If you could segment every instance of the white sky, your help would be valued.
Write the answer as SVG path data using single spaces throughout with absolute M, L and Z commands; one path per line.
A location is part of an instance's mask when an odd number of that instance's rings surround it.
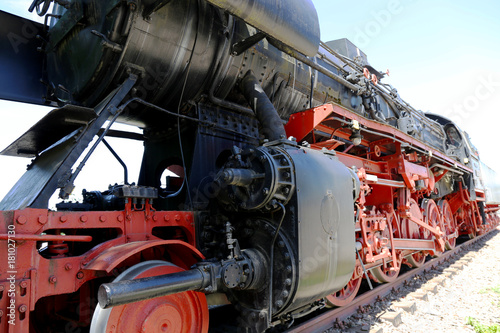
M 497 63 L 500 58 L 500 21 L 498 17 L 500 10 L 500 2 L 492 0 L 480 0 L 473 2 L 462 0 L 443 0 L 438 2 L 431 0 L 400 0 L 374 1 L 362 0 L 355 2 L 323 0 L 313 0 L 319 14 L 323 41 L 347 37 L 356 44 L 367 54 L 369 62 L 379 70 L 390 69 L 391 77 L 386 82 L 393 84 L 403 98 L 412 104 L 415 108 L 445 115 L 457 122 L 460 127 L 469 133 L 475 146 L 479 149 L 483 161 L 493 169 L 500 170 L 500 160 L 497 143 L 500 117 L 500 70 Z M 0 110 L 2 117 L 0 124 L 0 150 L 6 147 L 42 117 L 50 109 L 29 105 L 0 101 Z M 104 150 L 96 165 L 86 167 L 78 181 L 92 189 L 104 189 L 92 187 L 92 181 L 108 169 L 107 183 L 121 182 L 121 170 L 117 175 L 114 159 Z M 30 160 L 21 158 L 0 157 L 0 198 L 4 195 L 23 173 Z M 25 16 L 31 0 L 1 0 L 0 9 Z M 120 150 L 120 156 L 135 165 L 130 172 L 130 177 L 133 181 L 138 173 L 138 160 L 129 152 L 140 150 L 141 146 L 130 146 Z M 37 18 L 36 14 L 31 14 L 30 19 Z

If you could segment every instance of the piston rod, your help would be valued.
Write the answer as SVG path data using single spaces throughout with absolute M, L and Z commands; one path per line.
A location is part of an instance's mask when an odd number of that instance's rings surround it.
M 188 291 L 201 291 L 210 285 L 210 276 L 199 269 L 194 269 L 170 274 L 109 283 L 102 284 L 99 288 L 98 293 L 98 301 L 100 306 L 105 309 L 111 307 L 173 294 Z

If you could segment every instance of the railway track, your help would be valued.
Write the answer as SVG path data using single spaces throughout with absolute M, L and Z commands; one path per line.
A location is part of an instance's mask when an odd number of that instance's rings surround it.
M 417 276 L 421 276 L 432 270 L 439 270 L 445 266 L 444 271 L 440 275 L 445 275 L 452 274 L 460 269 L 465 263 L 459 261 L 463 256 L 468 253 L 471 247 L 479 242 L 483 243 L 498 233 L 499 229 L 497 228 L 486 234 L 464 242 L 457 246 L 452 250 L 447 251 L 436 258 L 434 258 L 418 268 L 412 269 L 402 274 L 393 282 L 376 286 L 373 290 L 366 291 L 358 296 L 348 305 L 327 311 L 320 315 L 296 325 L 295 325 L 285 332 L 290 333 L 322 332 L 329 331 L 333 328 L 343 328 L 343 322 L 348 318 L 360 312 L 364 312 L 366 307 L 371 306 L 376 302 L 405 287 Z M 397 313 L 393 313 L 392 317 L 389 312 L 387 320 L 392 321 L 397 325 Z M 442 282 L 446 276 L 443 276 L 441 280 L 438 276 L 435 282 Z M 432 290 L 432 285 L 428 289 Z M 414 308 L 409 310 L 414 312 Z

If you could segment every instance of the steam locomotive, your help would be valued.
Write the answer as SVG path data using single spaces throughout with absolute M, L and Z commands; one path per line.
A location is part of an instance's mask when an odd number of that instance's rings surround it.
M 0 262 L 0 322 L 4 332 L 160 332 L 207 332 L 217 309 L 229 309 L 237 313 L 236 328 L 249 333 L 289 327 L 294 320 L 325 307 L 343 306 L 353 300 L 363 281 L 382 283 L 395 280 L 402 266 L 419 267 L 427 258 L 454 247 L 460 235 L 474 237 L 498 226 L 498 204 L 488 200 L 477 151 L 466 134 L 447 118 L 418 111 L 401 99 L 396 89 L 382 82 L 385 74 L 369 65 L 366 55 L 347 39 L 321 43 L 317 14 L 311 0 L 34 0 L 29 10 L 46 17 L 43 25 L 2 12 L 2 58 L 8 70 L 0 75 L 0 98 L 56 107 L 0 154 L 32 158 L 26 172 L 0 203 L 0 249 L 9 255 Z M 67 201 L 74 188 L 74 182 L 98 145 L 105 145 L 123 167 L 124 181 L 105 190 L 84 190 L 81 202 Z M 143 141 L 144 149 L 139 178 L 129 183 L 127 167 L 108 141 L 108 137 Z M 140 128 L 142 133 L 112 128 L 116 122 Z M 50 211 L 47 202 L 57 192 L 62 201 Z

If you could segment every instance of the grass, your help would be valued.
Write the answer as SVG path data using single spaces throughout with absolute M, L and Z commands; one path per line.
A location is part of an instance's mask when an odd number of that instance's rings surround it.
M 471 317 L 467 317 L 467 324 L 472 326 L 474 329 L 476 333 L 500 333 L 500 327 L 498 324 L 490 325 L 492 326 L 487 326 L 482 324 L 477 320 Z
M 495 286 L 497 287 L 492 287 L 480 290 L 479 293 L 484 294 L 489 292 L 493 292 L 497 294 L 500 294 L 500 286 Z

